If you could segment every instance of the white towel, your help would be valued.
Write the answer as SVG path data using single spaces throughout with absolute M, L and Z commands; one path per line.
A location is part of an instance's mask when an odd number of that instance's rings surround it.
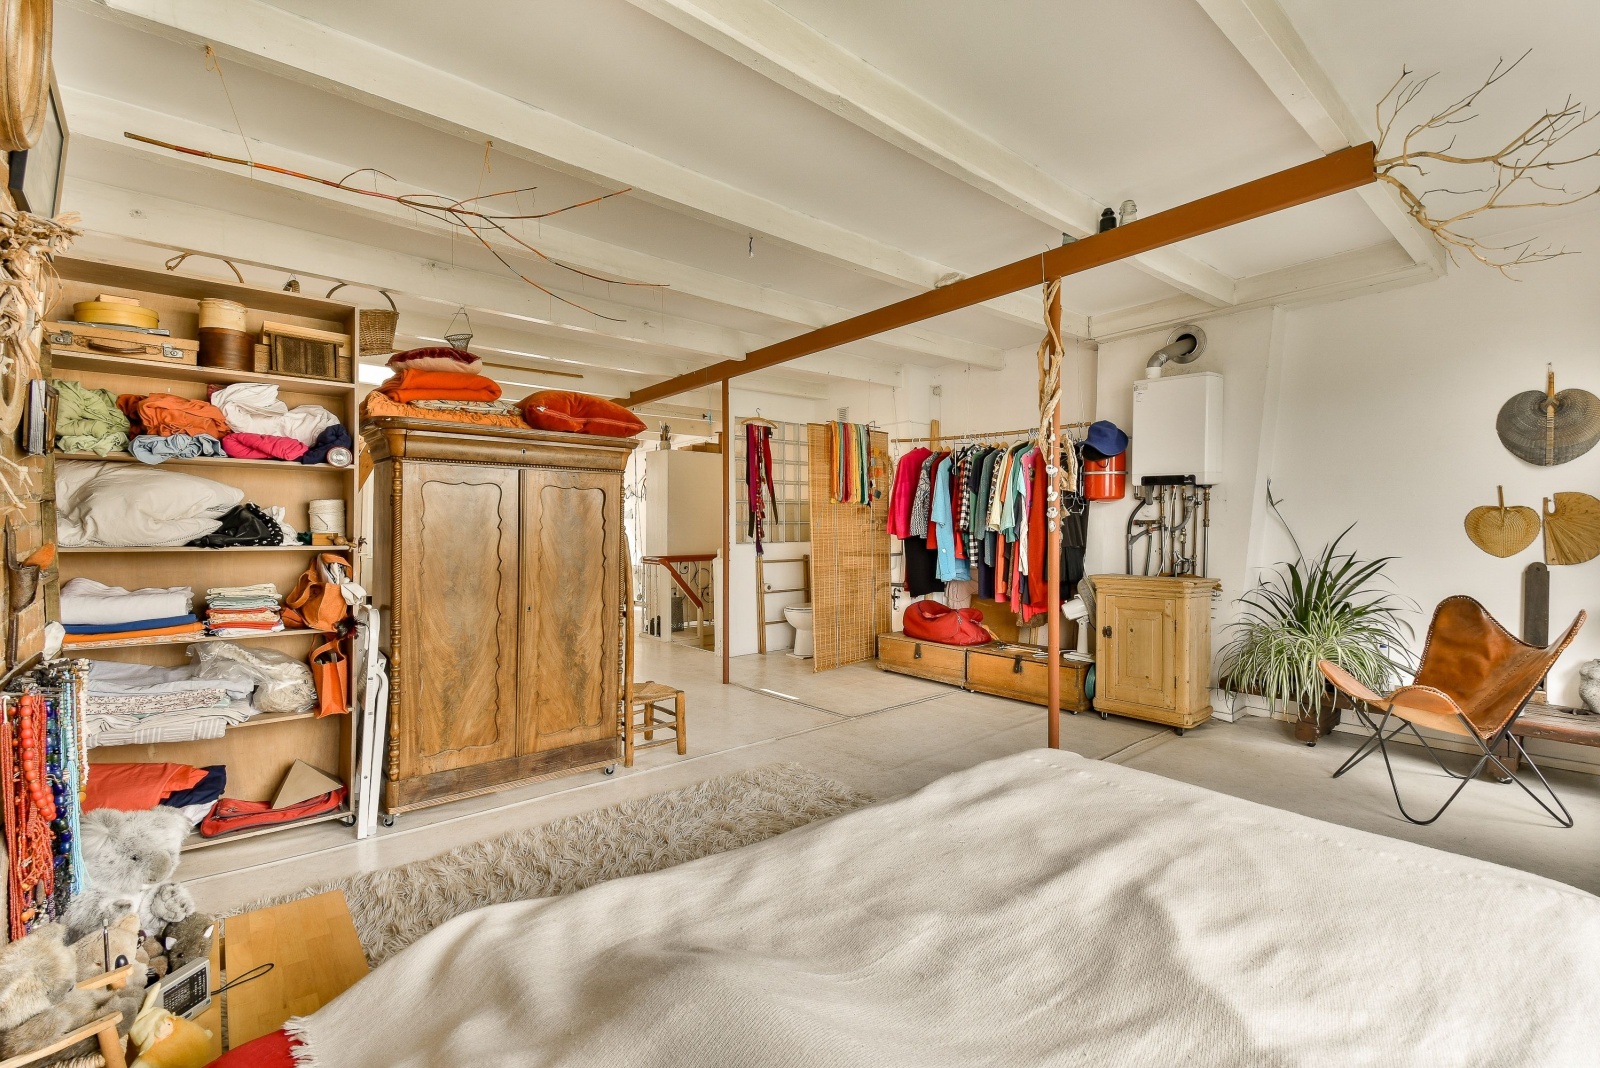
M 278 398 L 278 386 L 262 383 L 238 383 L 218 390 L 210 400 L 221 411 L 233 431 L 292 438 L 309 446 L 315 443 L 323 430 L 340 423 L 339 418 L 326 408 L 314 405 L 302 405 L 291 410 Z
M 80 577 L 67 582 L 59 589 L 61 623 L 72 625 L 93 625 L 118 624 L 155 619 L 163 619 L 187 614 L 193 611 L 193 591 L 191 587 L 147 588 L 132 591 Z

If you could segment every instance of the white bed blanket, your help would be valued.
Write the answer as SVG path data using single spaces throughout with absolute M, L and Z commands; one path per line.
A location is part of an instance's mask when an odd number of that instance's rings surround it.
M 1264 807 L 1119 766 L 1042 749 L 958 772 L 911 796 L 658 873 L 600 884 L 572 896 L 489 907 L 451 921 L 395 957 L 321 1011 L 288 1026 L 303 1042 L 298 1063 L 326 1068 L 398 1068 L 421 1065 L 746 1068 L 1029 1066 L 1571 1066 L 1600 1064 L 1600 898 L 1539 877 Z

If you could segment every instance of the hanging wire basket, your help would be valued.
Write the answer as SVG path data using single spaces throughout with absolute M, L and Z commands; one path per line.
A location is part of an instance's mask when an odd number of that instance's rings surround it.
M 387 355 L 395 352 L 394 341 L 398 320 L 398 309 L 387 290 L 377 289 L 389 304 L 389 309 L 358 309 L 358 352 L 361 357 Z M 349 284 L 341 282 L 331 288 L 326 296 L 331 297 L 337 290 Z

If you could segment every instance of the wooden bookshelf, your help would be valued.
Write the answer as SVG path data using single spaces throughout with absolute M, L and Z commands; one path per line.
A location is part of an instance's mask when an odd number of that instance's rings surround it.
M 351 715 L 322 718 L 306 713 L 261 713 L 212 740 L 93 748 L 90 763 L 169 761 L 200 766 L 223 764 L 229 769 L 226 796 L 251 801 L 270 800 L 294 761 L 300 758 L 349 784 L 355 780 Z M 71 304 L 106 293 L 132 297 L 156 311 L 174 337 L 197 339 L 198 300 L 209 296 L 235 300 L 247 308 L 247 329 L 254 333 L 267 320 L 357 336 L 356 310 L 351 304 L 161 272 L 63 257 L 55 264 L 61 283 L 50 319 L 71 319 Z M 206 588 L 271 581 L 286 596 L 316 553 L 341 553 L 358 563 L 349 546 L 279 546 L 212 549 L 180 546 L 60 546 L 56 582 L 47 585 L 47 609 L 50 619 L 59 619 L 58 583 L 80 576 L 127 588 L 189 586 L 195 590 L 195 610 L 203 618 Z M 50 376 L 117 393 L 165 393 L 206 400 L 208 386 L 245 382 L 274 384 L 288 407 L 314 403 L 333 411 L 357 441 L 358 392 L 356 383 L 157 362 L 116 355 L 50 352 L 46 346 L 45 369 Z M 159 465 L 236 487 L 258 506 L 284 506 L 288 523 L 298 532 L 309 528 L 307 505 L 312 499 L 343 498 L 350 525 L 359 517 L 357 468 L 320 464 L 210 457 L 166 460 Z M 210 636 L 102 641 L 68 646 L 63 655 L 171 666 L 188 663 L 188 647 L 226 640 L 265 646 L 302 660 L 326 638 L 315 630 L 291 629 L 226 639 Z M 108 456 L 56 453 L 50 459 L 46 482 L 54 489 L 54 460 L 124 464 L 140 462 L 126 451 Z M 339 813 L 205 840 L 193 835 L 186 849 L 342 817 Z M 56 535 L 53 491 L 46 510 L 47 538 Z

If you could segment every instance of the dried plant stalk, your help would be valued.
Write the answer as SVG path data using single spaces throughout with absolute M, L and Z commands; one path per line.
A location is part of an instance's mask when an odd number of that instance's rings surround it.
M 1475 151 L 1457 150 L 1458 130 L 1478 117 L 1475 107 L 1482 96 L 1510 74 L 1528 56 L 1527 52 L 1511 63 L 1500 60 L 1480 86 L 1420 121 L 1401 120 L 1438 74 L 1419 77 L 1405 69 L 1375 107 L 1378 132 L 1377 179 L 1396 188 L 1409 214 L 1445 247 L 1454 262 L 1458 251 L 1509 276 L 1514 268 L 1567 255 L 1569 250 L 1542 245 L 1537 238 L 1505 245 L 1492 245 L 1461 231 L 1463 224 L 1492 212 L 1523 208 L 1557 208 L 1575 204 L 1600 194 L 1600 185 L 1569 188 L 1565 183 L 1586 162 L 1600 159 L 1600 148 L 1574 148 L 1597 117 L 1570 96 L 1559 108 L 1549 109 L 1522 128 Z M 1442 186 L 1417 190 L 1439 170 L 1446 174 L 1483 174 L 1487 183 L 1479 187 L 1458 189 Z M 1482 195 L 1460 211 L 1431 206 L 1429 197 L 1463 197 Z M 1394 154 L 1384 156 L 1385 148 L 1397 136 L 1400 141 Z

